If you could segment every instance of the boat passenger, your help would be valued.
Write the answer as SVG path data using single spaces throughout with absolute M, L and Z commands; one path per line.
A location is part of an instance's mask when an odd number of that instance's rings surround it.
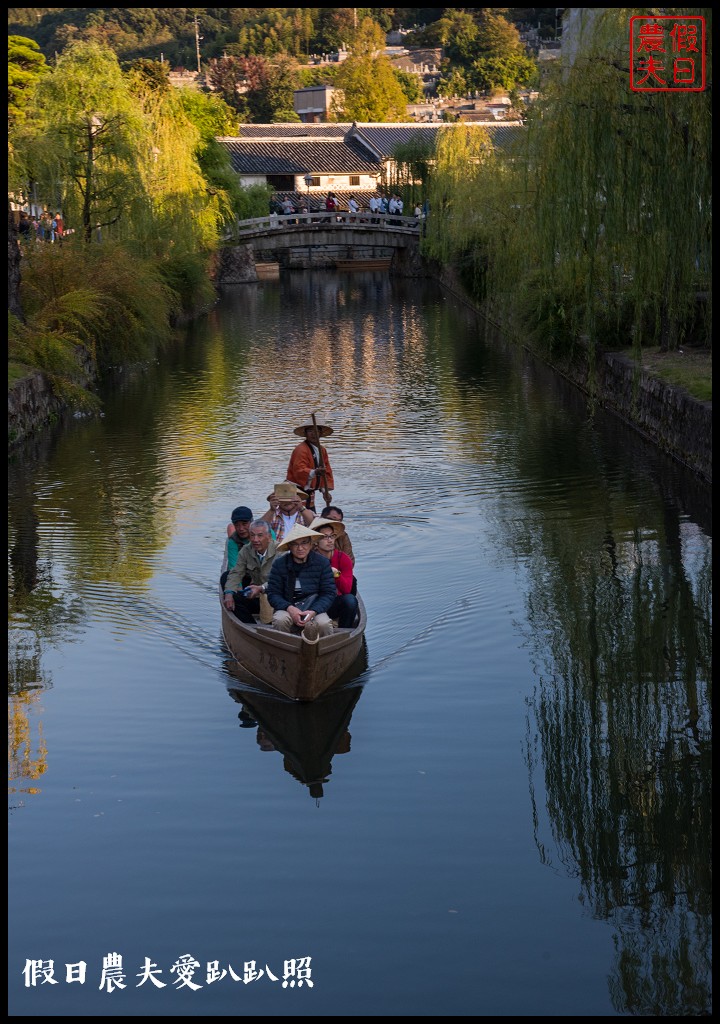
M 336 549 L 336 539 L 344 533 L 344 525 L 338 520 L 319 518 L 314 520 L 310 528 L 322 535 L 315 542 L 315 550 L 329 560 L 335 581 L 337 596 L 328 611 L 330 618 L 337 621 L 339 628 L 353 628 L 358 614 L 358 600 L 352 593 L 353 583 L 353 566 L 348 556 Z
M 330 504 L 331 498 L 330 492 L 334 489 L 334 478 L 327 450 L 320 442 L 320 438 L 329 436 L 334 432 L 330 426 L 310 423 L 295 428 L 294 433 L 305 439 L 295 446 L 290 458 L 286 475 L 287 479 L 293 482 L 308 493 L 307 507 L 315 512 L 315 491 L 319 490 L 326 494 L 326 504 Z
M 320 534 L 304 526 L 295 525 L 277 546 L 277 555 L 271 569 L 267 585 L 267 597 L 274 611 L 272 626 L 284 632 L 299 631 L 313 621 L 322 637 L 333 632 L 332 621 L 327 612 L 335 600 L 337 592 L 329 560 L 313 550 L 313 542 Z M 283 558 L 279 556 L 287 550 Z
M 346 528 L 335 538 L 335 549 L 341 551 L 349 557 L 354 567 L 355 559 L 351 542 Z M 334 520 L 344 524 L 344 513 L 338 506 L 328 505 L 319 513 L 321 518 Z
M 228 526 L 220 585 L 224 586 L 229 572 L 235 566 L 240 550 L 249 543 L 249 527 L 254 517 L 251 509 L 245 506 L 238 506 L 231 512 L 231 522 Z
M 308 526 L 314 517 L 314 513 L 305 507 L 306 493 L 298 488 L 296 484 L 290 481 L 286 481 L 275 485 L 274 490 L 267 498 L 271 508 L 260 517 L 269 523 L 279 543 L 296 524 Z
M 267 521 L 259 519 L 252 522 L 249 528 L 249 543 L 240 551 L 235 567 L 229 572 L 224 588 L 224 605 L 242 621 L 248 623 L 255 622 L 253 616 L 261 613 L 261 596 L 267 593 L 267 583 L 277 550 L 276 542 L 272 539 L 270 525 Z M 250 582 L 246 582 L 249 576 Z

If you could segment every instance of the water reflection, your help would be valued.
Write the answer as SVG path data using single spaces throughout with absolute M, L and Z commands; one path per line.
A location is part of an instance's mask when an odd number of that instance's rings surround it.
M 709 1011 L 711 946 L 710 789 L 711 727 L 711 549 L 695 527 L 671 504 L 665 504 L 663 518 L 650 533 L 628 523 L 626 510 L 606 508 L 605 527 L 591 542 L 584 531 L 562 529 L 549 520 L 533 534 L 528 622 L 539 681 L 529 705 L 527 752 L 537 845 L 543 864 L 561 866 L 579 880 L 582 902 L 593 916 L 610 921 L 616 929 L 616 954 L 609 986 L 618 1014 L 695 1016 Z
M 282 754 L 284 770 L 304 786 L 316 801 L 325 795 L 324 787 L 331 778 L 333 757 L 351 750 L 350 719 L 364 689 L 359 683 L 339 685 L 313 702 L 290 701 L 276 694 L 253 677 L 253 686 L 248 685 L 248 676 L 238 664 L 229 660 L 224 669 L 232 678 L 227 683 L 228 692 L 233 701 L 241 707 L 238 716 L 240 729 L 254 731 L 259 750 L 266 752 L 276 751 Z M 367 667 L 366 653 L 362 660 Z
M 282 754 L 284 770 L 307 788 L 312 798 L 319 799 L 324 795 L 323 786 L 328 782 L 332 771 L 331 762 L 334 755 L 349 752 L 351 737 L 348 727 L 354 706 L 358 702 L 362 689 L 356 686 L 311 703 L 285 702 L 281 699 L 229 688 L 229 695 L 242 706 L 238 716 L 242 728 L 257 728 L 256 740 L 261 751 L 277 751 Z
M 27 689 L 22 692 L 11 694 L 8 701 L 8 792 L 10 797 L 33 795 L 40 792 L 37 782 L 47 772 L 47 746 L 43 731 L 42 722 L 39 718 L 40 691 Z M 20 804 L 10 804 L 8 809 L 13 810 L 22 805 L 22 799 Z

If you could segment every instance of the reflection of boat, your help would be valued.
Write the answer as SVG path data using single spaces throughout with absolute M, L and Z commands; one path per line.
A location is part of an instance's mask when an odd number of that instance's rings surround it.
M 260 623 L 252 624 L 243 623 L 224 605 L 221 590 L 220 595 L 223 634 L 229 650 L 242 666 L 262 681 L 293 700 L 312 701 L 344 676 L 357 660 L 361 651 L 366 622 L 366 614 L 363 602 L 358 595 L 359 617 L 357 625 L 351 629 L 337 628 L 327 637 L 312 636 L 310 627 L 306 626 L 302 634 L 286 633 Z
M 362 686 L 351 686 L 336 690 L 311 703 L 291 701 L 255 689 L 237 688 L 230 685 L 228 689 L 233 700 L 242 705 L 239 715 L 242 727 L 257 726 L 257 744 L 264 750 L 278 750 L 283 756 L 285 770 L 310 790 L 311 796 L 318 798 L 323 796 L 323 784 L 327 782 L 332 771 L 331 762 L 334 755 L 350 751 L 350 735 L 348 728 L 353 711 L 362 691 Z

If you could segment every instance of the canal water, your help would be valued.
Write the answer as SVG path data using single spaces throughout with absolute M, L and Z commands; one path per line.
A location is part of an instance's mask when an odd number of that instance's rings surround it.
M 12 456 L 9 477 L 9 768 L 10 1014 L 16 1016 L 501 1016 L 700 1015 L 710 1011 L 710 717 L 711 559 L 710 494 L 685 471 L 600 410 L 592 419 L 579 395 L 543 367 L 485 332 L 471 312 L 428 282 L 394 281 L 385 274 L 302 273 L 229 290 L 178 346 L 109 395 L 101 418 L 77 419 Z M 312 413 L 335 429 L 327 443 L 368 615 L 365 647 L 353 679 L 322 701 L 298 707 L 250 688 L 222 642 L 217 584 L 230 510 L 241 503 L 262 514 L 272 486 L 283 479 L 297 427 Z

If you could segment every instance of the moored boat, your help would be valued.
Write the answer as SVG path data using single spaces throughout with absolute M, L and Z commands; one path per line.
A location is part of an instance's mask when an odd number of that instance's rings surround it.
M 317 627 L 311 623 L 300 634 L 283 632 L 263 623 L 244 623 L 224 606 L 222 589 L 220 595 L 223 634 L 230 652 L 245 669 L 277 691 L 294 700 L 312 701 L 338 681 L 351 667 L 360 654 L 366 625 L 366 610 L 358 594 L 358 618 L 354 628 L 335 628 L 332 634 L 322 637 L 317 636 Z

